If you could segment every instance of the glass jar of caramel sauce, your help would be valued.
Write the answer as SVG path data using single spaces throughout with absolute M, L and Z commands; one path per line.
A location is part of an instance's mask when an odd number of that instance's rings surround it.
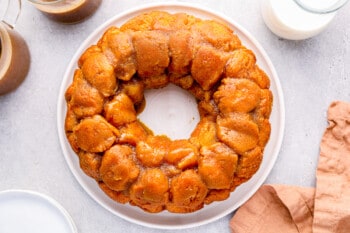
M 14 28 L 16 22 L 20 12 L 21 0 L 1 0 L 0 4 L 2 9 L 6 9 L 3 15 L 0 15 L 0 84 L 0 95 L 2 95 L 12 91 L 20 85 L 27 75 L 29 69 L 30 63 L 30 55 L 28 47 L 24 39 Z
M 49 18 L 55 21 L 67 24 L 77 23 L 85 19 L 94 13 L 98 8 L 103 0 L 28 0 L 39 10 L 43 13 Z

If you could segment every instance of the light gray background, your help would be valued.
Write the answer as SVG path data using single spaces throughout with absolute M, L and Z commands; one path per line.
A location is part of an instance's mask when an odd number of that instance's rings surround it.
M 110 213 L 91 199 L 74 178 L 65 161 L 58 140 L 56 120 L 56 107 L 59 89 L 64 72 L 71 58 L 83 40 L 101 24 L 114 15 L 141 4 L 155 1 L 125 0 L 104 0 L 96 13 L 86 21 L 73 25 L 63 25 L 49 20 L 24 0 L 22 12 L 15 29 L 24 37 L 29 46 L 32 60 L 29 74 L 24 82 L 16 91 L 0 97 L 0 191 L 10 189 L 29 189 L 49 195 L 62 204 L 70 214 L 75 222 L 79 232 L 87 233 L 132 232 L 164 232 L 164 230 L 151 229 L 130 223 Z M 247 29 L 264 47 L 275 66 L 284 92 L 286 112 L 286 124 L 284 140 L 276 163 L 266 182 L 305 186 L 314 186 L 320 139 L 327 124 L 326 113 L 329 104 L 335 100 L 350 101 L 350 4 L 346 5 L 337 15 L 334 20 L 323 33 L 311 39 L 296 42 L 280 39 L 269 31 L 264 24 L 260 12 L 260 2 L 256 0 L 232 1 L 203 0 L 197 1 L 185 2 L 196 2 L 220 12 L 233 19 Z M 186 232 L 229 232 L 228 224 L 232 214 L 206 225 L 181 231 Z

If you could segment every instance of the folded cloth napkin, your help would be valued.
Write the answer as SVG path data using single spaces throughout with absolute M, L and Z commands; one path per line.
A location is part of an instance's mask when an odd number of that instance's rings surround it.
M 239 208 L 229 223 L 233 233 L 283 233 L 350 233 L 350 103 L 338 101 L 333 103 L 329 106 L 328 113 L 328 120 L 329 124 L 323 136 L 320 147 L 320 155 L 316 175 L 317 180 L 316 184 L 316 188 L 311 188 L 281 185 L 264 185 L 243 205 Z

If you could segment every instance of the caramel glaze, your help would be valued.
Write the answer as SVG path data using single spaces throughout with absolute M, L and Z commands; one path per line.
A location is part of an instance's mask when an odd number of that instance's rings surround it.
M 22 83 L 26 76 L 28 72 L 30 65 L 30 53 L 27 45 L 23 38 L 14 30 L 5 24 L 0 24 L 0 40 L 1 44 L 0 55 L 0 64 L 3 65 L 5 59 L 10 59 L 10 63 L 7 69 L 2 77 L 0 77 L 0 95 L 7 93 L 15 89 Z M 7 68 L 5 67 L 0 67 L 0 69 Z
M 46 12 L 44 7 L 40 10 L 49 18 L 55 21 L 56 21 L 67 24 L 80 22 L 94 13 L 102 2 L 102 0 L 86 0 L 83 4 L 77 7 L 72 9 L 68 9 L 67 11 L 54 13 L 56 12 Z

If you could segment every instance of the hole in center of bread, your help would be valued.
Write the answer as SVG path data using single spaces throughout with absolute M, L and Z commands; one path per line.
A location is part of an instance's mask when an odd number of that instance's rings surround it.
M 198 123 L 200 119 L 196 99 L 187 91 L 173 84 L 170 84 L 163 88 L 147 90 L 145 92 L 146 105 L 144 110 L 140 113 L 139 118 L 155 135 L 167 135 L 171 140 L 182 139 L 188 139 Z

